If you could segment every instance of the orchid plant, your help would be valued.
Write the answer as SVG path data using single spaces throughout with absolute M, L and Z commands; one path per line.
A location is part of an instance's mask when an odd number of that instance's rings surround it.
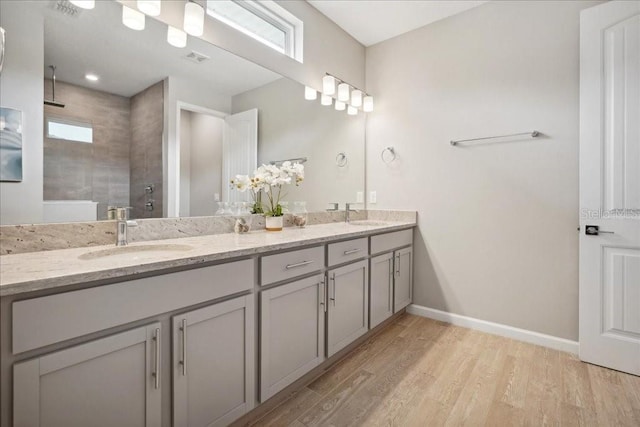
M 250 191 L 254 204 L 252 213 L 257 213 L 275 217 L 283 215 L 281 201 L 286 194 L 282 194 L 282 189 L 284 185 L 293 184 L 297 186 L 304 180 L 304 166 L 300 163 L 292 163 L 289 161 L 284 161 L 280 167 L 273 165 L 262 165 L 254 172 L 253 176 L 243 175 L 236 175 L 235 179 L 231 179 L 231 186 L 241 192 Z M 267 206 L 262 206 L 262 193 L 265 194 L 268 200 Z

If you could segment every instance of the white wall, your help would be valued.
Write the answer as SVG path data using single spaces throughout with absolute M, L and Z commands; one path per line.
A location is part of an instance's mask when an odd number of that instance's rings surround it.
M 191 185 L 190 181 L 191 171 L 191 120 L 192 112 L 185 110 L 180 110 L 180 169 L 179 173 L 180 179 L 180 185 L 179 216 L 190 216 L 190 205 Z
M 215 201 L 215 194 L 221 195 L 222 187 L 222 143 L 224 119 L 210 115 L 182 110 L 181 114 L 180 141 L 181 159 L 180 206 L 180 216 L 209 216 L 214 214 L 218 207 Z
M 220 118 L 200 113 L 191 113 L 191 144 L 192 148 L 191 161 L 191 172 L 190 179 L 191 185 L 190 216 L 204 216 L 213 215 L 217 209 L 215 198 L 216 193 L 221 195 L 222 191 L 222 178 L 222 143 L 224 120 Z
M 308 101 L 304 99 L 304 86 L 285 78 L 233 97 L 233 112 L 237 113 L 253 108 L 258 108 L 258 164 L 295 157 L 308 157 L 308 161 L 305 165 L 305 181 L 298 187 L 288 185 L 286 201 L 306 201 L 308 211 L 320 211 L 326 209 L 328 203 L 338 202 L 342 205 L 346 202 L 355 202 L 357 191 L 364 191 L 365 182 L 364 157 L 365 146 L 364 135 L 365 119 L 364 115 L 350 116 L 344 111 L 337 111 L 332 107 L 321 106 L 318 100 Z M 344 151 L 348 157 L 348 164 L 343 168 L 336 166 L 336 155 Z
M 0 24 L 6 31 L 6 41 L 5 60 L 0 79 L 0 105 L 23 111 L 23 182 L 0 182 L 0 224 L 40 223 L 43 219 L 43 106 L 44 54 L 43 21 L 41 17 L 29 12 L 29 5 L 4 2 L 0 2 Z
M 367 188 L 378 192 L 378 208 L 418 209 L 419 229 L 415 242 L 415 304 L 575 340 L 578 335 L 578 156 L 579 10 L 597 3 L 578 1 L 518 1 L 490 3 L 371 47 L 367 49 L 367 90 L 376 96 L 376 110 L 367 119 Z M 484 143 L 466 147 L 450 147 L 449 140 L 528 131 L 538 129 L 545 137 L 500 143 Z M 382 148 L 394 144 L 399 159 L 389 167 L 379 160 Z

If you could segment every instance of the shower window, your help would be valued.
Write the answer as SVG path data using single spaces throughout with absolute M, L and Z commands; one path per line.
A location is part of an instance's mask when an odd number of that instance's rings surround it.
M 47 117 L 46 122 L 46 137 L 54 139 L 59 139 L 77 142 L 89 143 L 93 143 L 93 129 L 91 123 L 86 123 L 71 121 L 70 120 Z
M 302 62 L 303 30 L 303 22 L 274 1 L 236 0 L 207 0 L 206 5 L 207 14 L 218 20 L 255 39 L 269 47 L 290 57 Z

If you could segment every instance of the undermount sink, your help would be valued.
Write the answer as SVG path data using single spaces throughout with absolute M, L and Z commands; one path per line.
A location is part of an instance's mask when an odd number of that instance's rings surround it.
M 106 258 L 123 258 L 134 259 L 145 258 L 176 253 L 186 252 L 191 250 L 194 248 L 190 245 L 178 244 L 149 244 L 145 245 L 141 245 L 116 247 L 89 252 L 81 255 L 77 259 L 84 260 L 94 260 Z
M 349 223 L 350 225 L 361 226 L 383 226 L 388 225 L 388 223 L 383 221 L 367 220 L 360 220 L 356 221 L 350 221 Z

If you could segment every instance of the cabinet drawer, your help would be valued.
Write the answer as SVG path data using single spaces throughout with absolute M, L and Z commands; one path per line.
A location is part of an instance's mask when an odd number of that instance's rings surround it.
M 254 260 L 244 260 L 235 262 L 128 281 L 119 283 L 15 302 L 12 306 L 13 342 L 12 352 L 15 354 L 146 318 L 181 308 L 245 291 L 253 288 L 254 278 Z
M 265 285 L 289 279 L 321 270 L 324 266 L 324 248 L 321 246 L 263 257 L 261 259 L 261 284 Z
M 328 244 L 328 266 L 332 266 L 344 263 L 350 261 L 360 259 L 368 255 L 368 239 L 366 238 L 355 239 L 343 242 Z
M 413 241 L 413 229 L 406 230 L 378 235 L 371 237 L 371 253 L 375 254 L 396 249 L 405 246 L 411 245 Z

